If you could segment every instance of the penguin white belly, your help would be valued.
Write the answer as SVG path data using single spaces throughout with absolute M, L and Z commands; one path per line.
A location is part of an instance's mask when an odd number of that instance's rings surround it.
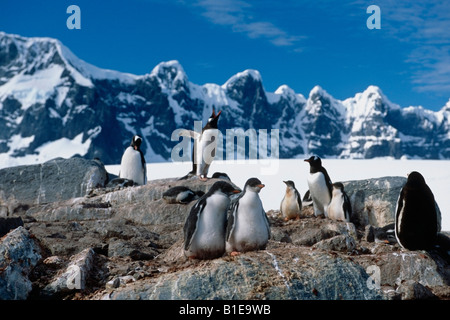
M 321 172 L 317 172 L 309 175 L 307 179 L 311 197 L 313 201 L 314 212 L 316 216 L 323 214 L 327 217 L 327 208 L 331 200 L 324 176 Z
M 214 158 L 217 145 L 218 131 L 217 129 L 209 129 L 204 131 L 200 138 L 197 140 L 196 151 L 196 158 L 195 160 L 197 164 L 197 170 L 196 174 L 206 176 L 208 172 L 210 164 L 211 164 Z
M 333 197 L 328 207 L 328 218 L 335 220 L 342 221 L 346 221 L 345 216 L 345 214 L 343 210 L 344 198 L 342 194 L 338 195 L 333 195 Z
M 235 223 L 235 228 L 230 243 L 234 249 L 234 250 L 244 252 L 246 251 L 257 250 L 264 247 L 268 241 L 269 237 L 265 219 L 263 215 L 263 209 L 261 201 L 256 193 L 248 192 L 240 199 L 239 206 Z
M 299 212 L 299 208 L 297 200 L 295 197 L 296 196 L 286 195 L 281 204 L 281 210 L 283 214 L 286 218 L 293 218 L 298 216 Z
M 140 152 L 135 150 L 130 146 L 125 151 L 122 157 L 121 162 L 120 174 L 120 178 L 124 178 L 133 180 L 136 183 L 140 185 L 145 185 L 145 179 L 143 171 L 142 162 Z
M 219 256 L 223 254 L 225 250 L 225 236 L 226 210 L 230 201 L 229 198 L 223 195 L 214 194 L 206 200 L 207 202 L 203 211 L 200 215 L 197 225 L 197 229 L 193 237 L 189 252 L 198 257 L 209 256 Z

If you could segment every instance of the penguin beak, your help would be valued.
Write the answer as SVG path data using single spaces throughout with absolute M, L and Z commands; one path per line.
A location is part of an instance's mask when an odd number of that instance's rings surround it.
M 236 189 L 231 192 L 236 194 L 241 192 L 241 190 L 238 190 Z
M 304 161 L 306 162 L 310 162 L 309 159 L 305 159 Z
M 260 184 L 256 186 L 260 188 L 261 188 L 261 189 L 265 187 L 265 185 L 264 184 Z
M 220 116 L 221 112 L 221 110 L 213 117 L 218 118 Z

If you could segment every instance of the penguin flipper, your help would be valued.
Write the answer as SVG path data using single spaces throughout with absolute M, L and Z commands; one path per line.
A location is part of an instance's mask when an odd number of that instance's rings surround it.
M 267 229 L 268 235 L 268 239 L 271 239 L 271 236 L 270 223 L 267 216 L 267 215 L 263 208 L 262 211 L 262 216 L 263 214 L 265 224 Z
M 226 231 L 226 241 L 230 241 L 229 240 L 234 230 L 236 217 L 239 205 L 239 199 L 241 198 L 239 198 L 232 202 L 228 211 L 228 215 Z
M 352 213 L 352 209 L 351 205 L 350 200 L 347 194 L 344 191 L 343 197 L 344 195 L 344 199 L 343 208 L 346 221 L 349 222 L 351 221 Z
M 199 217 L 204 208 L 206 204 L 206 199 L 202 196 L 192 208 L 188 217 L 187 218 L 183 229 L 184 233 L 184 250 L 188 250 L 192 242 L 192 240 L 197 230 L 198 225 Z
M 300 212 L 302 209 L 302 202 L 300 194 L 296 189 L 295 192 L 295 193 L 298 205 Z

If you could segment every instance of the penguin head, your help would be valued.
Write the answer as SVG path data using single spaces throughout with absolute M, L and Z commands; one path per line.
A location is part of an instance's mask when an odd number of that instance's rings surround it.
M 426 183 L 424 178 L 420 173 L 416 171 L 412 171 L 412 172 L 408 174 L 407 183 L 409 185 L 414 186 L 418 186 L 425 185 Z
M 214 107 L 212 113 L 207 122 L 207 123 L 203 129 L 203 130 L 208 129 L 217 129 L 218 127 L 218 120 L 221 113 L 221 111 L 219 111 L 216 115 L 215 111 Z
M 332 190 L 333 194 L 340 195 L 338 194 L 343 194 L 344 192 L 344 185 L 342 183 L 338 182 L 332 184 Z
M 139 150 L 140 150 L 140 147 L 142 143 L 142 138 L 140 136 L 136 135 L 134 135 L 132 139 L 130 146 L 134 148 L 132 149 Z
M 321 158 L 317 156 L 312 156 L 309 158 L 304 160 L 304 161 L 309 163 L 311 167 L 316 167 L 318 168 L 322 166 Z
M 245 185 L 244 189 L 245 191 L 249 190 L 258 193 L 262 190 L 261 189 L 265 187 L 265 185 L 257 178 L 252 178 L 248 179 Z
M 217 192 L 219 192 L 225 194 L 226 196 L 230 196 L 234 194 L 242 192 L 234 187 L 229 183 L 225 181 L 217 181 L 219 182 L 215 182 L 210 189 L 209 188 L 208 194 L 213 194 Z
M 286 185 L 288 188 L 295 188 L 295 183 L 291 180 L 286 180 L 288 181 L 283 181 Z

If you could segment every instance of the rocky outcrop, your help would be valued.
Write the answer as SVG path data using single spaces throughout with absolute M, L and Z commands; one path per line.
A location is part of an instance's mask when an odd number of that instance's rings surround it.
M 85 196 L 95 188 L 102 187 L 108 182 L 108 175 L 102 163 L 97 160 L 88 160 L 80 158 L 75 158 L 67 159 L 57 158 L 41 164 L 35 165 L 11 167 L 0 170 L 0 213 L 4 216 L 9 216 L 21 212 L 25 212 L 32 206 Z
M 32 283 L 29 279 L 29 275 L 34 267 L 37 265 L 41 258 L 41 249 L 35 240 L 31 237 L 29 232 L 24 227 L 20 226 L 10 232 L 4 237 L 0 239 L 0 299 L 5 300 L 22 300 L 27 298 L 32 289 Z
M 353 222 L 342 222 L 314 216 L 311 206 L 304 206 L 301 219 L 285 221 L 278 210 L 268 210 L 272 236 L 265 250 L 250 252 L 233 257 L 226 255 L 216 259 L 203 261 L 187 259 L 183 253 L 183 224 L 195 201 L 187 204 L 167 203 L 161 195 L 171 187 L 184 185 L 192 190 L 206 192 L 217 179 L 210 179 L 204 182 L 197 179 L 181 180 L 174 178 L 150 181 L 145 186 L 122 186 L 94 188 L 76 196 L 45 203 L 29 199 L 29 208 L 16 211 L 13 215 L 22 219 L 23 225 L 9 232 L 1 241 L 0 252 L 11 252 L 11 243 L 28 243 L 27 250 L 19 250 L 15 259 L 0 260 L 0 280 L 9 291 L 0 291 L 1 299 L 205 299 L 407 299 L 450 298 L 450 279 L 449 256 L 437 249 L 429 251 L 410 251 L 402 249 L 396 244 L 378 243 L 367 237 L 366 230 L 371 224 L 375 227 L 392 221 L 395 203 L 403 178 L 388 177 L 384 178 L 344 182 L 345 188 L 351 199 L 357 219 Z M 10 274 L 20 275 L 24 290 L 12 293 Z M 55 192 L 62 192 L 64 184 L 59 188 L 54 187 Z M 2 202 L 6 207 L 10 207 L 9 202 Z M 58 181 L 57 177 L 48 177 L 54 181 Z

